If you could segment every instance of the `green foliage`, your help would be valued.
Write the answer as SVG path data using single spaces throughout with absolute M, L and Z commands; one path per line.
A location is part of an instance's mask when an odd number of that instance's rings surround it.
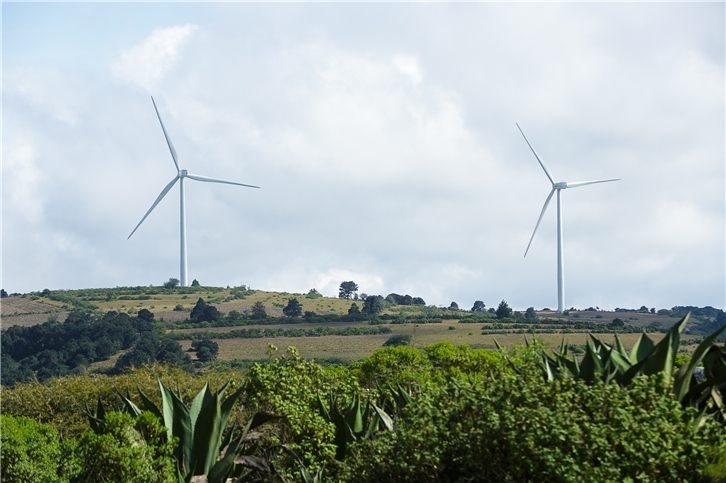
M 219 320 L 221 317 L 221 315 L 217 308 L 213 306 L 208 304 L 200 297 L 192 310 L 190 314 L 190 319 L 196 322 L 207 321 L 211 322 Z
M 483 301 L 479 300 L 478 300 L 476 301 L 475 301 L 472 307 L 471 312 L 483 312 L 485 309 L 485 305 Z
M 355 282 L 351 281 L 345 281 L 340 284 L 339 291 L 339 298 L 346 299 L 351 299 L 354 293 L 358 292 L 358 286 Z
M 210 339 L 203 339 L 201 340 L 196 340 L 192 342 L 191 347 L 196 353 L 198 360 L 202 362 L 207 362 L 216 359 L 219 351 L 219 347 L 218 343 Z
M 33 483 L 37 482 L 56 483 L 66 483 L 80 471 L 80 463 L 74 456 L 75 440 L 60 441 L 57 430 L 50 425 L 39 423 L 27 417 L 14 417 L 3 413 L 0 417 L 0 448 L 2 448 L 2 457 L 0 461 L 0 471 L 3 483 Z
M 353 302 L 350 307 L 348 311 L 348 315 L 356 315 L 361 314 L 361 312 L 359 306 L 354 302 Z
M 640 481 L 663 482 L 706 481 L 705 468 L 713 452 L 726 450 L 726 435 L 716 423 L 706 420 L 696 432 L 693 425 L 698 411 L 683 407 L 664 390 L 659 377 L 638 377 L 627 390 L 613 384 L 586 385 L 583 381 L 565 379 L 550 383 L 538 378 L 499 374 L 468 387 L 455 380 L 425 393 L 403 413 L 395 433 L 384 433 L 378 439 L 353 447 L 340 479 L 350 481 L 403 481 L 434 482 L 477 481 L 486 482 L 517 481 L 560 482 L 605 481 Z
M 240 435 L 233 437 L 234 431 L 225 432 L 233 407 L 245 388 L 239 388 L 236 392 L 223 400 L 224 394 L 230 383 L 225 384 L 218 392 L 212 392 L 207 384 L 193 399 L 189 407 L 185 406 L 180 394 L 173 392 L 160 381 L 158 381 L 162 401 L 161 408 L 151 401 L 143 392 L 139 391 L 144 407 L 164 421 L 167 441 L 175 441 L 173 453 L 177 463 L 177 468 L 187 483 L 196 475 L 206 475 L 209 483 L 224 483 L 228 477 L 240 476 L 246 467 L 267 469 L 267 461 L 253 456 L 243 456 L 245 438 L 249 431 L 277 417 L 268 413 L 258 412 L 246 425 Z M 124 398 L 127 408 L 135 412 L 139 411 L 128 398 Z
M 78 447 L 78 452 L 83 465 L 78 481 L 100 481 L 112 483 L 125 483 L 131 481 L 145 483 L 177 483 L 177 476 L 172 455 L 174 441 L 168 442 L 165 437 L 166 430 L 153 414 L 146 412 L 135 416 L 125 413 L 107 412 L 104 416 L 100 432 L 88 431 L 82 435 Z
M 137 387 L 150 396 L 156 404 L 160 404 L 157 377 L 165 383 L 178 389 L 181 393 L 184 400 L 191 400 L 203 386 L 205 382 L 176 367 L 166 366 L 156 364 L 131 370 L 124 374 L 111 377 L 103 375 L 83 375 L 49 379 L 43 383 L 37 382 L 18 384 L 13 388 L 4 388 L 0 393 L 0 404 L 3 414 L 29 417 L 37 421 L 51 424 L 66 437 L 78 437 L 89 427 L 84 412 L 85 407 L 96 405 L 99 396 L 106 406 L 116 406 L 120 404 L 119 393 L 136 392 Z M 220 386 L 231 378 L 236 378 L 234 373 L 216 374 L 212 373 L 204 376 L 210 383 Z M 234 413 L 235 422 L 242 422 L 242 414 Z
M 302 315 L 302 306 L 299 301 L 295 298 L 290 298 L 287 305 L 283 309 L 283 314 L 288 317 L 298 317 Z
M 292 346 L 285 355 L 268 364 L 256 364 L 247 372 L 246 394 L 250 405 L 284 416 L 284 421 L 276 427 L 277 432 L 271 435 L 270 444 L 286 444 L 305 462 L 306 466 L 319 466 L 332 460 L 336 452 L 334 426 L 326 421 L 317 409 L 319 394 L 327 394 L 331 392 L 350 395 L 362 390 L 348 370 L 331 367 L 327 368 L 301 358 Z
M 325 421 L 335 425 L 336 460 L 343 460 L 346 456 L 348 445 L 354 442 L 373 437 L 380 430 L 394 431 L 393 420 L 385 411 L 369 400 L 362 406 L 359 395 L 354 392 L 349 405 L 346 409 L 341 409 L 332 393 L 330 393 L 328 406 L 318 394 L 318 408 Z
M 371 295 L 366 297 L 363 304 L 362 313 L 366 315 L 372 316 L 378 314 L 382 309 L 382 301 L 380 296 L 375 296 Z
M 315 288 L 313 288 L 309 290 L 310 291 L 306 294 L 306 298 L 310 299 L 314 299 L 323 297 L 323 295 L 318 292 Z
M 387 339 L 382 346 L 388 347 L 389 346 L 395 346 L 410 345 L 413 337 L 409 334 L 395 334 Z
M 509 306 L 505 300 L 502 300 L 496 310 L 496 314 L 497 318 L 502 319 L 509 317 L 512 315 L 512 310 Z
M 266 307 L 264 305 L 261 301 L 256 301 L 253 305 L 251 309 L 251 315 L 253 319 L 263 319 L 267 317 Z

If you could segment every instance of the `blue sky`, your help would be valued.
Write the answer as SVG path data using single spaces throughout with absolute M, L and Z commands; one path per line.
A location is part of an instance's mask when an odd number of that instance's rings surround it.
M 175 172 L 149 97 L 153 94 L 182 164 L 193 173 L 263 186 L 261 190 L 187 182 L 189 276 L 209 285 L 249 285 L 259 289 L 302 292 L 314 287 L 333 296 L 340 281 L 353 279 L 366 293 L 409 293 L 433 304 L 469 306 L 477 299 L 492 307 L 504 298 L 516 308 L 556 306 L 555 207 L 552 203 L 526 258 L 522 257 L 550 185 L 515 126 L 517 121 L 558 180 L 623 179 L 563 192 L 567 307 L 668 307 L 687 304 L 725 307 L 724 3 L 502 3 L 474 4 L 2 3 L 3 38 L 3 175 L 2 286 L 9 291 L 158 284 L 179 274 L 178 190 L 172 190 L 129 241 L 125 239 Z

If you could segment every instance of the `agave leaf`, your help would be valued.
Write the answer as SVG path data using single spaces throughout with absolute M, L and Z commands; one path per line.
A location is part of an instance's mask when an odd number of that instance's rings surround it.
M 379 430 L 380 424 L 380 418 L 378 414 L 374 412 L 372 417 L 368 421 L 368 426 L 363 437 L 366 439 L 371 438 L 373 434 Z
M 601 377 L 603 370 L 602 364 L 591 342 L 589 340 L 588 342 L 582 362 L 580 366 L 580 378 L 584 380 L 586 383 L 591 384 Z
M 197 394 L 193 399 L 190 405 L 189 412 L 191 427 L 194 428 L 200 411 L 203 404 L 205 393 L 207 392 L 209 384 L 207 381 L 205 385 Z
M 572 377 L 578 378 L 580 374 L 579 367 L 576 356 L 571 359 L 565 355 L 561 354 L 557 354 L 558 364 L 569 372 Z
M 620 351 L 615 349 L 611 349 L 610 354 L 609 362 L 612 366 L 616 368 L 619 374 L 623 374 L 627 372 L 633 365 L 627 355 L 627 352 L 624 356 Z
M 648 361 L 642 370 L 645 375 L 651 375 L 661 373 L 664 383 L 669 383 L 672 375 L 673 367 L 675 358 L 679 345 L 680 334 L 689 319 L 690 312 L 670 329 L 664 338 L 656 344 L 653 350 L 647 357 Z
M 162 412 L 150 399 L 137 387 L 138 392 L 145 410 L 152 412 L 156 416 L 167 425 Z M 172 435 L 170 426 L 166 426 L 168 430 L 168 435 L 170 439 Z
M 638 362 L 633 364 L 625 373 L 616 377 L 616 381 L 623 387 L 628 386 L 637 375 L 641 373 L 643 368 L 649 359 L 645 358 Z
M 177 435 L 174 431 L 174 412 L 173 408 L 174 406 L 172 397 L 173 395 L 169 389 L 158 379 L 158 383 L 162 400 L 162 404 L 161 413 L 162 411 L 164 425 L 168 428 L 169 440 L 171 440 L 172 435 Z M 181 459 L 177 460 L 181 462 Z
M 256 428 L 270 421 L 282 418 L 282 416 L 267 412 L 261 411 L 255 414 L 251 420 L 248 427 L 248 431 Z
M 544 362 L 541 362 L 541 367 L 546 381 L 550 382 L 555 380 L 557 371 L 547 355 L 543 354 L 542 358 Z
M 357 393 L 354 393 L 353 399 L 345 417 L 345 421 L 348 425 L 354 435 L 360 434 L 363 430 L 363 423 L 361 411 L 360 406 L 360 401 L 359 397 Z
M 530 343 L 526 335 L 527 334 L 524 334 L 524 338 L 525 342 L 527 348 L 530 348 Z
M 128 396 L 125 396 L 117 390 L 118 394 L 124 403 L 123 408 L 124 412 L 128 413 L 136 417 L 140 416 L 142 413 L 141 409 L 137 405 L 132 402 Z M 128 390 L 127 393 L 128 395 Z
M 696 349 L 693 355 L 688 363 L 683 365 L 676 374 L 674 384 L 674 396 L 678 401 L 682 401 L 685 395 L 690 388 L 694 370 L 699 366 L 703 358 L 713 342 L 726 327 L 726 325 L 720 328 L 703 340 Z
M 636 341 L 632 348 L 631 347 L 630 358 L 632 363 L 635 364 L 641 361 L 647 357 L 653 349 L 655 345 L 653 341 L 649 338 L 645 332 L 642 332 L 640 336 Z
M 173 418 L 172 429 L 173 435 L 179 438 L 178 446 L 175 450 L 175 455 L 177 455 L 177 461 L 182 462 L 186 473 L 189 473 L 193 466 L 193 460 L 196 452 L 193 447 L 194 437 L 194 429 L 191 423 L 189 413 L 182 400 L 174 392 L 169 391 L 172 404 L 172 412 Z
M 707 379 L 691 388 L 684 396 L 681 400 L 681 404 L 699 407 L 710 397 L 712 391 L 708 388 L 713 388 L 725 383 L 726 383 L 726 376 L 721 376 L 720 378 L 714 379 Z
M 331 418 L 330 413 L 323 402 L 319 394 L 318 394 L 317 398 L 318 402 L 318 407 L 322 416 L 325 420 L 327 422 L 331 422 Z
M 220 431 L 223 431 L 226 426 L 235 403 L 237 401 L 244 391 L 245 387 L 241 385 L 241 387 L 221 403 L 221 410 Z M 224 390 L 225 390 L 227 386 L 226 384 L 222 391 L 218 392 L 218 398 L 221 399 Z
M 213 394 L 206 404 L 203 405 L 199 413 L 193 434 L 194 463 L 192 467 L 194 474 L 207 474 L 216 461 L 220 448 L 222 432 L 220 427 L 221 413 L 218 394 Z
M 402 408 L 409 404 L 410 404 L 414 401 L 413 400 L 409 392 L 404 389 L 398 383 L 398 394 L 400 395 L 402 402 L 403 403 L 398 405 Z
M 268 462 L 266 459 L 258 457 L 246 455 L 243 455 L 238 458 L 234 460 L 234 463 L 240 465 L 257 470 L 262 472 L 269 473 L 270 471 L 270 467 Z
M 568 347 L 567 347 L 565 338 L 563 335 L 562 340 L 560 346 L 559 355 L 566 356 L 568 352 Z
M 394 431 L 394 424 L 392 419 L 385 411 L 374 404 L 371 405 L 377 415 L 380 419 L 384 426 L 387 431 Z
M 624 347 L 617 333 L 614 334 L 616 349 L 619 355 L 628 360 L 628 361 L 632 366 L 632 361 L 630 358 L 628 353 Z

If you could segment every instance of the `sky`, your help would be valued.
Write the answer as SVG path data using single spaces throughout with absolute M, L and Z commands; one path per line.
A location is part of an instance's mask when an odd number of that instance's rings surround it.
M 622 180 L 562 191 L 566 307 L 609 309 L 690 305 L 724 307 L 726 298 L 725 5 L 717 3 L 2 3 L 2 287 L 10 293 L 49 289 L 158 285 L 179 274 L 179 189 L 175 186 L 130 239 L 126 239 L 176 171 L 151 101 L 153 95 L 183 168 L 194 174 L 261 186 L 261 190 L 186 180 L 189 279 L 208 285 L 303 293 L 312 288 L 334 297 L 341 281 L 354 280 L 366 294 L 412 294 L 432 305 L 469 307 L 478 299 L 491 308 L 504 299 L 515 309 L 557 307 L 556 202 L 550 204 L 525 259 L 526 248 L 551 185 L 514 123 L 518 123 L 557 181 Z

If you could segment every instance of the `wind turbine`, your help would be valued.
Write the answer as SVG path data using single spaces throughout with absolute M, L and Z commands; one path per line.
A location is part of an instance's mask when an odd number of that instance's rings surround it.
M 524 255 L 526 256 L 542 219 L 546 211 L 551 199 L 555 192 L 557 193 L 557 270 L 558 292 L 558 312 L 564 312 L 564 274 L 563 241 L 562 215 L 561 204 L 561 191 L 568 188 L 574 188 L 593 184 L 617 181 L 620 179 L 611 179 L 591 181 L 571 182 L 555 182 L 551 173 L 527 139 L 520 127 L 515 123 L 552 185 L 552 189 L 547 197 Z
M 185 169 L 181 169 L 179 163 L 176 151 L 168 135 L 152 95 L 151 99 L 158 118 L 173 160 L 177 170 L 177 174 L 165 187 L 147 212 L 131 233 L 127 239 L 129 239 L 164 197 L 179 180 L 180 188 L 180 282 L 182 286 L 187 286 L 187 261 L 186 228 L 185 199 L 184 182 L 185 178 L 202 182 L 228 184 L 254 188 L 260 188 L 256 186 L 201 176 L 190 174 Z

